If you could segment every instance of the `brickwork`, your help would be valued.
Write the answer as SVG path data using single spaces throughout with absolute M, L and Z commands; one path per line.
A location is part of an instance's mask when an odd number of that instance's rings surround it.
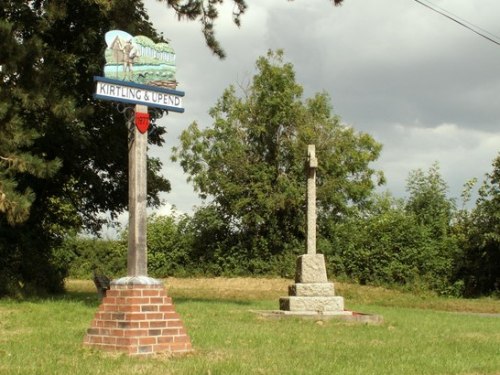
M 191 343 L 180 317 L 176 312 L 171 298 L 167 296 L 163 284 L 149 285 L 120 285 L 112 284 L 101 304 L 84 338 L 84 345 L 107 351 L 119 351 L 134 355 L 146 355 L 161 352 L 186 353 L 192 350 Z

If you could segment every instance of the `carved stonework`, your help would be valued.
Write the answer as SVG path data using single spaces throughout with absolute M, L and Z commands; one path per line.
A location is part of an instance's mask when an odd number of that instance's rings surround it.
M 333 283 L 328 282 L 324 256 L 325 255 L 316 253 L 316 170 L 318 167 L 318 160 L 316 157 L 314 145 L 308 145 L 306 169 L 307 177 L 307 231 L 306 254 L 297 257 L 295 283 L 289 287 L 288 297 L 283 297 L 279 299 L 280 310 L 292 314 L 308 314 L 312 313 L 336 315 L 351 315 L 351 312 L 344 311 L 344 301 L 343 297 L 335 296 L 334 287 Z

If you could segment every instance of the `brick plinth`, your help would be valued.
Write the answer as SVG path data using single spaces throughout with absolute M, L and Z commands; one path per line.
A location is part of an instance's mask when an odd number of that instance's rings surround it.
M 126 352 L 130 355 L 147 355 L 160 352 L 184 353 L 192 351 L 190 339 L 186 332 L 180 317 L 176 312 L 171 298 L 167 296 L 163 283 L 149 284 L 120 284 L 112 283 L 96 314 L 84 338 L 84 345 L 90 347 L 108 351 Z

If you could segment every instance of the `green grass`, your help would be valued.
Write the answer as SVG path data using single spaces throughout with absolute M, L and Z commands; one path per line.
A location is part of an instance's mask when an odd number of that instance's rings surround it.
M 68 284 L 68 292 L 63 298 L 26 301 L 0 300 L 0 374 L 149 374 L 409 374 L 500 374 L 500 317 L 491 314 L 500 314 L 500 301 L 493 299 L 465 300 L 441 298 L 431 295 L 414 295 L 378 288 L 362 287 L 345 284 L 336 284 L 338 294 L 344 295 L 348 309 L 384 315 L 384 323 L 380 325 L 355 324 L 337 321 L 322 322 L 294 319 L 268 320 L 255 315 L 251 310 L 277 309 L 278 296 L 286 294 L 287 280 L 243 279 L 169 279 L 166 284 L 190 335 L 195 353 L 181 357 L 157 356 L 146 358 L 134 358 L 119 354 L 108 354 L 84 348 L 82 344 L 84 334 L 89 325 L 98 306 L 97 298 L 90 283 L 73 281 Z

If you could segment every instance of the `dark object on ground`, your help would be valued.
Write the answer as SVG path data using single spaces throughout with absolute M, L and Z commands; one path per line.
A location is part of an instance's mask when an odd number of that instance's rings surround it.
M 96 287 L 99 298 L 99 300 L 102 300 L 106 295 L 106 291 L 110 289 L 110 280 L 107 276 L 100 272 L 96 270 L 93 270 L 93 280 Z

